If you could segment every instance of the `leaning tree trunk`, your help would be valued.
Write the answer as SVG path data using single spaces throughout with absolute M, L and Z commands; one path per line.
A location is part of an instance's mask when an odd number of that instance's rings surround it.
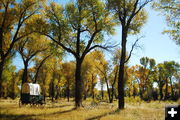
M 122 38 L 121 45 L 122 49 L 121 54 L 120 65 L 119 70 L 118 85 L 118 101 L 119 99 L 118 104 L 118 108 L 120 109 L 124 109 L 124 83 L 125 85 L 124 76 L 124 67 L 126 55 L 126 44 L 127 30 L 126 32 L 125 27 L 122 27 Z
M 82 105 L 82 95 L 83 89 L 82 88 L 83 86 L 81 85 L 83 85 L 81 77 L 81 65 L 82 63 L 80 59 L 78 58 L 77 57 L 76 64 L 75 79 L 75 106 L 77 107 L 81 107 Z
M 108 81 L 106 77 L 105 76 L 105 80 L 107 88 L 109 100 L 110 103 L 112 103 L 111 100 L 111 93 L 109 87 Z

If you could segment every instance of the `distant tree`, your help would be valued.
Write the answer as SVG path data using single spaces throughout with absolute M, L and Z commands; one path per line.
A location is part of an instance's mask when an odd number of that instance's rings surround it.
M 147 4 L 153 0 L 107 0 L 107 3 L 108 7 L 113 13 L 115 17 L 115 19 L 119 21 L 121 25 L 122 30 L 121 47 L 121 56 L 119 68 L 118 85 L 118 98 L 119 102 L 118 103 L 118 107 L 119 109 L 123 109 L 124 107 L 124 86 L 125 82 L 124 77 L 124 68 L 125 64 L 129 59 L 133 50 L 133 49 L 136 45 L 136 44 L 139 39 L 137 39 L 133 45 L 128 58 L 126 60 L 126 46 L 128 34 L 135 34 L 139 33 L 140 29 L 145 22 L 147 17 L 147 16 L 143 8 Z
M 165 79 L 164 81 L 165 76 L 164 72 L 165 73 L 163 64 L 161 63 L 159 64 L 155 67 L 155 78 L 154 76 L 155 80 L 155 83 L 156 81 L 158 85 L 160 98 L 158 99 L 162 100 L 163 98 L 163 88 L 165 84 Z
M 180 64 L 179 64 L 174 61 L 165 61 L 164 64 L 164 71 L 166 83 L 165 95 L 165 99 L 169 98 L 168 97 L 168 85 L 170 82 L 171 93 L 171 97 L 174 98 L 174 93 L 173 80 L 174 82 L 173 77 L 175 74 L 176 73 L 178 72 L 180 68 Z
M 142 70 L 143 68 L 143 77 L 144 81 L 143 79 L 144 82 L 142 94 L 144 94 L 145 90 L 147 92 L 146 95 L 147 93 L 146 99 L 150 99 L 149 96 L 150 98 L 150 94 L 152 94 L 153 85 L 153 81 L 154 80 L 150 79 L 154 70 L 154 68 L 156 64 L 155 60 L 151 58 L 146 57 L 142 57 L 140 60 L 140 62 L 143 67 Z
M 74 77 L 75 69 L 75 63 L 71 61 L 72 62 L 68 62 L 62 63 L 62 68 L 61 69 L 62 75 L 65 79 L 65 83 L 66 91 L 65 89 L 66 93 L 65 91 L 67 98 L 68 102 L 69 102 L 70 96 L 70 91 L 74 89 L 72 88 L 75 81 Z

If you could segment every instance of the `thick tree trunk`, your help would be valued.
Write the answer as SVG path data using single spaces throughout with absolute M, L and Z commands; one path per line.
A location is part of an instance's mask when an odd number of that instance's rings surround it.
M 76 60 L 76 64 L 75 79 L 75 106 L 77 107 L 81 107 L 82 105 L 82 96 L 83 88 L 82 90 L 83 86 L 81 85 L 83 85 L 81 77 L 81 65 L 82 63 L 80 59 L 78 57 Z
M 24 70 L 22 78 L 22 84 L 28 81 L 28 61 L 24 61 Z
M 124 83 L 125 85 L 124 76 L 124 67 L 126 55 L 126 42 L 127 32 L 123 26 L 122 28 L 122 36 L 121 47 L 122 49 L 121 54 L 120 65 L 119 70 L 118 85 L 118 101 L 119 99 L 118 104 L 118 108 L 120 109 L 124 109 Z

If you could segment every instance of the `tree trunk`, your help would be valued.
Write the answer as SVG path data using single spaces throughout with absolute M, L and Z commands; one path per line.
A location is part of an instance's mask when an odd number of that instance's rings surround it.
M 102 101 L 104 98 L 104 94 L 103 85 L 103 81 L 101 79 L 101 93 Z
M 114 97 L 114 93 L 116 82 L 118 72 L 118 68 L 117 67 L 115 74 L 114 80 L 112 85 L 111 98 L 110 104 L 111 102 L 112 104 Z
M 165 101 L 168 97 L 168 78 L 165 79 L 166 84 L 165 91 Z
M 163 88 L 160 84 L 159 88 L 160 100 L 164 99 L 163 98 L 163 94 L 162 89 Z
M 67 84 L 67 99 L 69 103 L 70 95 L 70 87 L 69 83 L 70 85 L 69 81 L 68 79 Z
M 109 87 L 108 81 L 106 77 L 105 76 L 105 80 L 107 88 L 108 96 L 110 104 L 111 102 L 111 93 Z
M 24 61 L 24 70 L 22 78 L 22 84 L 28 81 L 28 61 Z
M 45 57 L 40 63 L 37 69 L 35 76 L 34 83 L 36 83 L 38 78 L 38 76 L 40 69 L 44 63 L 47 59 L 48 58 L 52 55 L 49 55 Z
M 168 79 L 170 79 L 171 91 L 171 97 L 174 98 L 174 92 L 173 85 L 171 77 Z
M 3 68 L 4 64 L 4 60 L 2 59 L 1 58 L 2 61 L 0 63 L 0 98 L 3 97 L 3 90 L 2 81 L 3 79 L 2 78 Z
M 78 58 L 76 58 L 76 64 L 75 79 L 75 106 L 77 107 L 81 107 L 82 105 L 82 96 L 83 88 L 82 90 L 83 85 L 82 87 L 83 82 L 82 84 L 81 73 L 81 65 L 82 63 L 80 59 Z
M 122 49 L 121 54 L 120 65 L 119 69 L 118 84 L 118 108 L 120 109 L 124 109 L 124 83 L 125 85 L 124 76 L 124 67 L 126 55 L 126 44 L 127 30 L 126 32 L 125 27 L 122 26 L 122 36 L 121 47 Z
M 92 75 L 92 79 L 91 84 L 92 88 L 91 89 L 92 99 L 94 100 L 95 95 L 94 94 L 94 85 L 95 87 L 94 82 L 94 78 L 95 80 L 93 73 Z

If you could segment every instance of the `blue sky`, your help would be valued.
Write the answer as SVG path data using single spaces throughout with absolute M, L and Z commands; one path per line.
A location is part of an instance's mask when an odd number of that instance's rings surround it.
M 148 18 L 147 22 L 143 27 L 140 34 L 138 36 L 146 36 L 140 40 L 138 44 L 142 47 L 140 48 L 135 49 L 129 63 L 130 66 L 138 64 L 140 64 L 139 61 L 140 58 L 146 56 L 155 59 L 157 63 L 160 63 L 164 61 L 168 61 L 173 60 L 180 63 L 180 47 L 177 46 L 174 41 L 170 39 L 168 35 L 164 34 L 162 34 L 162 31 L 167 28 L 165 17 L 159 14 L 161 13 L 158 12 L 153 10 L 148 6 L 147 5 L 146 9 L 148 13 Z M 13 61 L 13 62 L 16 66 L 18 70 L 24 67 L 23 66 L 22 60 L 18 54 L 17 56 Z M 112 38 L 112 40 L 117 42 L 119 43 L 121 39 L 121 32 L 120 27 L 116 27 L 116 36 L 115 34 Z M 131 35 L 128 39 L 128 43 L 127 50 L 129 51 L 133 42 L 137 37 L 137 36 L 133 37 Z M 107 60 L 108 59 L 112 56 L 108 53 L 106 55 Z M 71 56 L 69 56 L 64 60 L 68 60 L 73 59 Z M 65 0 L 57 0 L 55 1 L 61 1 L 63 4 L 67 1 Z

